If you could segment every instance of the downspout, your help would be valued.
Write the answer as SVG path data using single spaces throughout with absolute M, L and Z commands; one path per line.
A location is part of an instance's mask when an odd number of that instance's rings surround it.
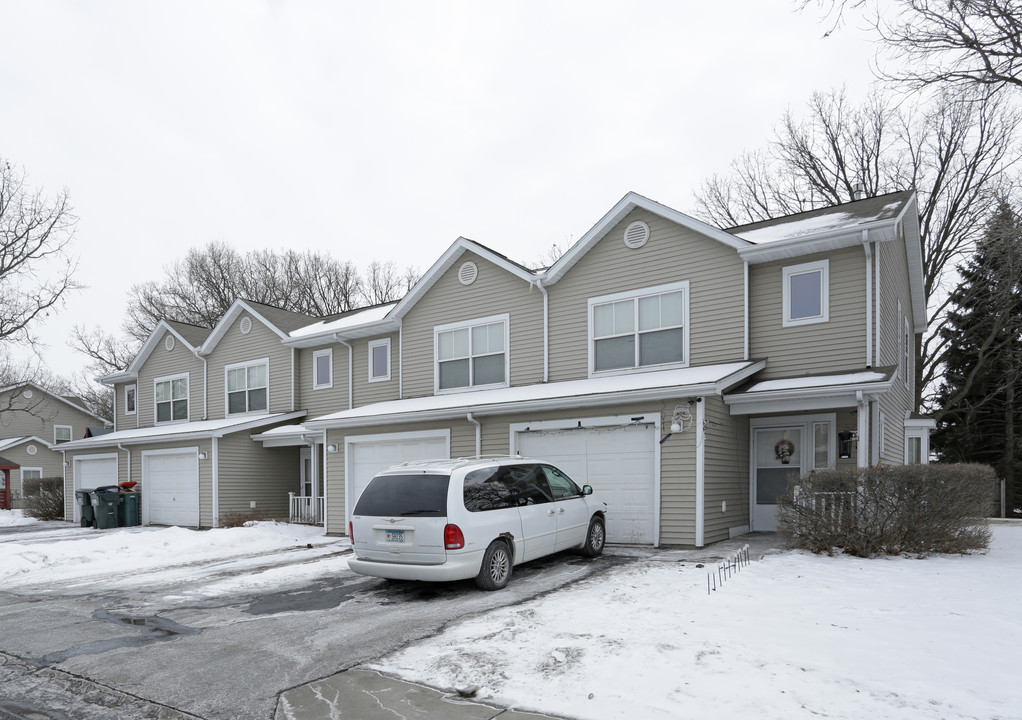
M 869 402 L 864 397 L 863 392 L 860 390 L 856 392 L 857 408 L 857 431 L 858 435 L 857 452 L 857 466 L 860 468 L 868 468 L 869 436 Z
M 873 314 L 874 322 L 875 348 L 874 353 L 877 367 L 883 364 L 881 355 L 881 267 L 879 245 L 877 245 L 874 255 L 874 301 L 875 309 Z M 896 330 L 895 337 L 900 332 Z
M 868 241 L 868 231 L 863 230 L 863 245 L 866 257 L 866 344 L 866 367 L 873 367 L 873 348 L 872 344 L 873 338 L 873 306 L 870 295 L 872 289 L 873 277 L 872 249 Z
M 295 370 L 296 348 L 292 345 L 291 350 L 291 412 L 296 411 L 296 381 Z
M 750 293 L 749 282 L 749 264 L 748 260 L 744 260 L 744 360 L 748 361 L 750 357 L 750 319 L 749 315 L 750 309 L 750 302 L 749 297 Z
M 398 373 L 399 379 L 399 399 L 403 399 L 403 319 L 399 326 L 399 369 Z
M 470 411 L 467 415 L 467 420 L 476 425 L 476 457 L 481 458 L 481 444 L 482 440 L 481 435 L 481 423 L 474 418 L 472 413 Z
M 697 398 L 696 407 L 696 455 L 695 540 L 696 547 L 703 547 L 705 543 L 705 437 L 706 415 L 704 398 Z
M 126 481 L 129 482 L 131 481 L 131 453 L 130 449 L 124 447 L 122 444 L 118 443 L 117 447 L 118 449 L 127 453 L 127 470 Z M 136 413 L 137 411 L 137 390 L 136 392 Z M 141 513 L 141 507 L 138 508 L 140 515 Z M 141 522 L 141 518 L 139 518 L 139 522 Z
M 211 459 L 212 465 L 211 471 L 212 485 L 212 496 L 213 528 L 219 528 L 219 493 L 218 452 L 218 437 L 212 437 Z
M 204 357 L 200 356 L 198 349 L 194 349 L 193 354 L 202 361 L 204 367 L 203 372 L 203 420 L 208 420 L 208 380 L 207 376 L 208 368 L 208 364 Z M 136 388 L 136 417 L 138 414 L 138 391 Z
M 348 382 L 349 410 L 353 408 L 353 368 L 352 364 L 353 360 L 353 347 L 347 342 L 340 339 L 339 333 L 335 333 L 334 336 L 335 341 L 348 348 Z
M 328 431 L 325 428 L 322 434 L 322 453 L 323 457 L 322 470 L 322 482 L 323 504 L 324 508 L 323 519 L 324 534 L 328 533 L 327 512 L 327 492 L 328 484 L 327 461 L 328 454 L 327 445 L 327 435 Z
M 548 293 L 543 284 L 542 278 L 537 278 L 535 283 L 543 296 L 543 382 L 548 384 L 549 380 L 549 298 Z

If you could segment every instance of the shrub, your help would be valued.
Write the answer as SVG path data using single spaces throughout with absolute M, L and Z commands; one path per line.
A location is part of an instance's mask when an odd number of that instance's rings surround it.
M 790 481 L 787 492 L 779 501 L 778 528 L 790 547 L 829 553 L 837 548 L 856 556 L 871 557 L 881 554 L 914 553 L 920 555 L 935 553 L 964 553 L 986 548 L 991 537 L 985 520 L 992 512 L 995 496 L 996 478 L 992 468 L 982 465 L 946 465 L 934 464 L 863 469 L 844 469 L 820 471 Z
M 64 479 L 59 477 L 49 477 L 51 478 L 33 479 L 25 480 L 23 484 L 22 511 L 27 516 L 43 520 L 63 520 L 65 516 L 64 495 Z
M 251 522 L 273 521 L 279 523 L 287 523 L 286 519 L 279 518 L 264 510 L 255 509 L 248 511 L 240 511 L 224 512 L 220 514 L 219 521 L 219 527 L 224 528 L 242 527 Z

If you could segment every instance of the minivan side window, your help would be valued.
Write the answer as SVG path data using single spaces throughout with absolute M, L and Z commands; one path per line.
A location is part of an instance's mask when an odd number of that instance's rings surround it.
M 539 465 L 509 466 L 514 483 L 512 487 L 515 493 L 518 505 L 530 505 L 550 502 L 554 499 L 545 474 Z
M 582 491 L 570 478 L 557 468 L 549 465 L 543 465 L 542 467 L 552 493 L 554 500 L 582 496 Z
M 507 465 L 474 470 L 466 474 L 463 486 L 464 507 L 471 512 L 478 512 L 516 507 L 517 503 L 514 486 L 514 480 Z

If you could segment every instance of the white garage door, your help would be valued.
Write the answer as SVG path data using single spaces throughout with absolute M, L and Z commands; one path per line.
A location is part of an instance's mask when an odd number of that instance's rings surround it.
M 75 487 L 79 489 L 93 489 L 98 487 L 114 485 L 118 484 L 118 469 L 116 457 L 107 457 L 103 458 L 75 458 Z
M 449 458 L 449 438 L 446 434 L 414 437 L 402 434 L 391 438 L 375 436 L 370 440 L 349 439 L 347 447 L 347 467 L 349 472 L 347 513 L 350 514 L 358 497 L 369 482 L 376 474 L 398 463 L 417 460 Z
M 198 459 L 196 449 L 177 452 L 163 452 L 143 453 L 143 499 L 148 511 L 148 524 L 199 527 L 199 500 Z
M 523 432 L 517 435 L 518 452 L 523 456 L 548 460 L 562 469 L 578 483 L 591 485 L 608 504 L 607 541 L 615 543 L 651 545 L 656 542 L 656 516 L 655 429 L 644 425 L 586 430 Z

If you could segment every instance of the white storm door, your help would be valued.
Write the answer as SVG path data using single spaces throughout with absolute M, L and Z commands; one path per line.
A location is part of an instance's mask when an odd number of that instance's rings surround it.
M 144 506 L 148 509 L 147 524 L 190 527 L 198 527 L 200 523 L 198 453 L 195 448 L 184 450 L 142 452 L 143 478 L 142 489 Z
M 802 473 L 805 454 L 802 426 L 758 428 L 754 430 L 752 487 L 753 505 L 752 530 L 757 531 L 777 531 L 777 499 L 784 494 L 791 476 L 799 477 Z

